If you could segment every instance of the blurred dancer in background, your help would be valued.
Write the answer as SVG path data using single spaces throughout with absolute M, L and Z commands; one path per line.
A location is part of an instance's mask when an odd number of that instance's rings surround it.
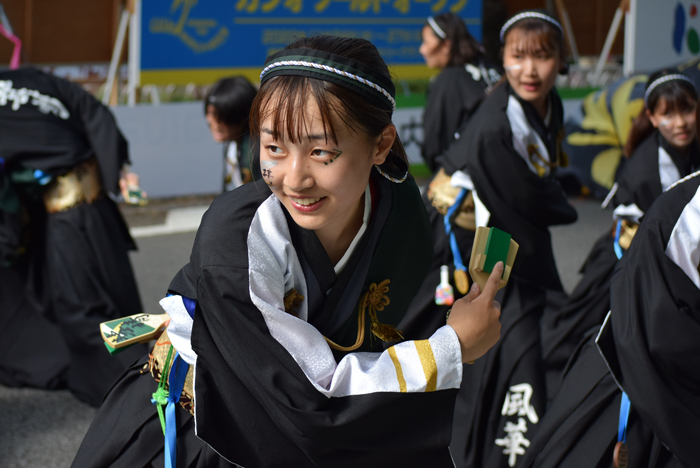
M 77 398 L 93 406 L 99 405 L 105 392 L 126 367 L 144 351 L 143 346 L 112 358 L 105 348 L 98 332 L 98 323 L 114 318 L 140 313 L 142 307 L 127 252 L 136 248 L 117 206 L 110 197 L 135 184 L 137 176 L 123 172 L 129 161 L 127 143 L 120 132 L 110 111 L 78 85 L 31 68 L 0 73 L 0 383 L 10 386 L 28 386 L 44 388 L 69 388 Z
M 257 145 L 251 145 L 249 130 L 248 118 L 252 104 L 257 92 L 247 79 L 241 76 L 220 79 L 210 89 L 204 99 L 204 108 L 206 119 L 215 142 L 224 143 L 224 174 L 223 191 L 229 191 L 243 184 L 260 178 Z
M 428 89 L 426 106 L 423 117 L 423 138 L 422 155 L 430 170 L 435 173 L 439 168 L 439 164 L 436 160 L 447 148 L 455 138 L 455 134 L 466 124 L 488 91 L 500 78 L 500 74 L 496 67 L 486 59 L 483 47 L 470 34 L 462 18 L 453 13 L 449 12 L 433 17 L 429 17 L 422 30 L 422 43 L 419 50 L 429 68 L 441 71 L 431 82 Z

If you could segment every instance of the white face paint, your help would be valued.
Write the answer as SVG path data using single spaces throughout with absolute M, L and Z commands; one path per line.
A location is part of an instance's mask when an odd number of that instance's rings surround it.
M 659 126 L 664 127 L 666 127 L 671 124 L 671 120 L 669 119 L 661 119 L 659 122 Z
M 507 71 L 511 71 L 520 70 L 522 69 L 522 65 L 520 64 L 516 64 L 514 65 L 504 66 L 504 69 Z
M 261 167 L 264 169 L 269 169 L 277 165 L 279 163 L 276 161 L 265 160 L 261 161 Z

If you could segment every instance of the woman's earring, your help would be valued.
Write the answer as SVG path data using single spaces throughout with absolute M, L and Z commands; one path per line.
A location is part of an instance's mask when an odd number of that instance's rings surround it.
M 379 173 L 387 179 L 395 183 L 402 183 L 407 179 L 409 172 L 406 163 L 392 150 L 390 150 L 387 160 L 381 165 L 375 165 L 375 167 Z M 392 166 L 398 170 L 394 171 L 391 171 L 394 174 L 390 174 L 390 167 L 387 164 L 389 158 L 392 158 Z M 399 173 L 403 172 L 403 174 Z

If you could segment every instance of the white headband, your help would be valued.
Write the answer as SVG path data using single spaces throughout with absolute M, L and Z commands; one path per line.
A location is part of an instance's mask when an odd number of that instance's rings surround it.
M 293 66 L 298 67 L 312 68 L 322 70 L 346 77 L 369 87 L 381 93 L 389 102 L 394 111 L 396 108 L 396 102 L 393 96 L 387 90 L 371 81 L 349 72 L 341 70 L 337 68 L 322 64 L 306 61 L 299 61 L 294 60 L 290 61 L 278 61 L 270 64 L 264 68 L 260 74 L 261 81 L 266 74 L 272 69 L 280 67 L 289 67 Z
M 446 34 L 439 26 L 432 16 L 429 16 L 427 20 L 433 30 L 441 39 L 445 39 L 446 38 Z
M 689 82 L 695 89 L 695 84 L 688 76 L 681 74 L 669 74 L 661 77 L 652 82 L 647 89 L 644 96 L 644 103 L 646 108 L 648 109 L 648 99 L 651 93 L 655 88 L 664 83 L 671 81 L 677 80 L 681 80 Z
M 561 25 L 558 21 L 551 17 L 542 13 L 529 11 L 520 13 L 514 16 L 505 23 L 502 28 L 500 32 L 500 40 L 502 44 L 504 41 L 505 34 L 510 27 L 517 22 L 524 19 L 531 18 L 535 18 L 547 21 L 556 26 L 560 31 L 563 35 L 563 29 Z

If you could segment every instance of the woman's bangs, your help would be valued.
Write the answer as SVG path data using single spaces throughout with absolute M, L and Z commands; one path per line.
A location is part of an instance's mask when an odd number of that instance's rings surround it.
M 536 55 L 543 52 L 549 55 L 554 55 L 559 51 L 561 36 L 557 29 L 541 20 L 526 19 L 519 22 L 510 29 L 507 34 L 505 39 L 506 47 L 510 42 L 518 52 L 529 55 Z
M 652 92 L 653 102 L 651 98 L 649 101 L 653 112 L 659 111 L 663 113 L 676 112 L 691 112 L 695 110 L 698 96 L 691 84 L 678 81 L 673 81 L 660 86 L 658 92 Z
M 338 143 L 332 117 L 334 113 L 338 114 L 337 110 L 322 88 L 324 82 L 299 76 L 279 76 L 270 79 L 260 90 L 258 97 L 252 111 L 254 115 L 250 122 L 255 128 L 250 129 L 254 134 L 259 135 L 262 123 L 266 121 L 270 122 L 272 135 L 275 140 L 286 140 L 296 144 L 311 135 L 312 118 L 319 116 L 308 113 L 307 104 L 311 98 L 316 102 L 326 138 Z

